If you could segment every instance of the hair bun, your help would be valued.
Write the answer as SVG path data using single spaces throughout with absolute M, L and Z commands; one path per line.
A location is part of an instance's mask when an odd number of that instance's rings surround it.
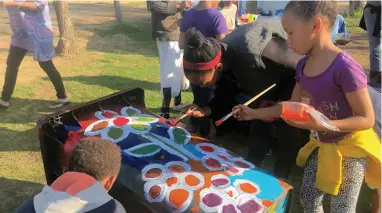
M 206 40 L 205 38 L 200 31 L 199 31 L 194 28 L 190 28 L 192 29 L 187 30 L 186 35 L 186 43 L 187 47 L 193 49 L 197 49 L 201 47 L 202 47 Z

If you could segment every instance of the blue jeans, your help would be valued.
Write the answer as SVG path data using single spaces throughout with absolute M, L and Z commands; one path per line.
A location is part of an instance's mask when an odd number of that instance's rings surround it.
M 370 51 L 370 70 L 376 72 L 381 72 L 380 61 L 380 37 L 377 37 L 373 36 L 374 28 L 375 23 L 377 18 L 377 13 L 371 13 L 370 8 L 365 8 L 364 11 L 364 17 L 367 30 L 369 43 Z

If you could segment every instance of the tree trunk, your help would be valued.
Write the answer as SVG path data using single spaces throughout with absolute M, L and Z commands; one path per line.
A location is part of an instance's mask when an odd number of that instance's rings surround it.
M 66 55 L 71 54 L 76 52 L 76 34 L 74 26 L 71 21 L 69 14 L 69 9 L 68 2 L 65 0 L 55 0 L 53 3 L 55 10 L 59 29 L 60 35 L 59 41 L 56 47 L 56 53 L 59 55 Z
M 114 4 L 115 14 L 116 19 L 118 23 L 118 24 L 122 24 L 123 22 L 123 18 L 121 8 L 120 0 L 114 0 Z
M 350 1 L 349 4 L 349 8 L 350 6 L 349 11 L 350 15 L 353 15 L 355 11 L 356 11 L 362 8 L 362 2 L 360 1 Z

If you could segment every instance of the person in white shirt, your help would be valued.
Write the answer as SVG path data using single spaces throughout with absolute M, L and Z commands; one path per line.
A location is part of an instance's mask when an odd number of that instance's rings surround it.
M 225 19 L 227 24 L 227 27 L 230 32 L 234 30 L 236 28 L 235 24 L 235 20 L 236 16 L 237 7 L 234 3 L 234 1 L 220 1 L 219 5 L 220 6 L 216 9 L 221 12 Z

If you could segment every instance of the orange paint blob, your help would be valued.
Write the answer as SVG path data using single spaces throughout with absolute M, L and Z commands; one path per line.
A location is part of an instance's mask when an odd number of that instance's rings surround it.
M 145 175 L 145 177 L 150 178 L 155 178 L 159 177 L 162 173 L 162 170 L 158 168 L 153 168 L 148 171 L 147 172 Z
M 176 177 L 172 177 L 168 178 L 166 182 L 169 187 L 170 187 L 178 182 L 178 178 Z
M 150 197 L 154 199 L 158 197 L 159 196 L 161 192 L 161 188 L 159 186 L 155 185 L 152 187 L 151 187 L 149 191 Z
M 233 197 L 233 192 L 231 191 L 230 190 L 227 194 L 231 197 Z
M 268 208 L 272 206 L 273 204 L 273 202 L 269 200 L 262 200 L 262 204 L 266 207 Z
M 187 175 L 185 178 L 185 182 L 190 186 L 196 186 L 201 183 L 200 182 L 200 181 L 196 176 L 192 175 Z
M 199 207 L 197 206 L 195 206 L 190 209 L 191 211 L 191 212 L 195 213 L 199 212 Z
M 186 171 L 186 168 L 182 167 L 184 166 L 177 165 L 173 165 L 169 167 L 169 169 L 171 172 L 182 173 Z
M 187 199 L 189 195 L 188 191 L 183 189 L 175 189 L 171 191 L 169 197 L 169 201 L 174 205 L 176 209 L 180 209 L 184 203 Z
M 253 184 L 247 183 L 242 183 L 241 185 L 240 183 L 240 188 L 243 192 L 248 193 L 255 193 L 257 192 L 257 188 L 252 185 Z
M 281 180 L 279 180 L 279 182 L 283 189 L 288 190 L 292 189 L 293 187 L 290 185 Z
M 94 125 L 91 131 L 96 131 L 101 130 L 107 127 L 108 125 L 108 121 L 104 121 L 100 122 L 98 124 Z

